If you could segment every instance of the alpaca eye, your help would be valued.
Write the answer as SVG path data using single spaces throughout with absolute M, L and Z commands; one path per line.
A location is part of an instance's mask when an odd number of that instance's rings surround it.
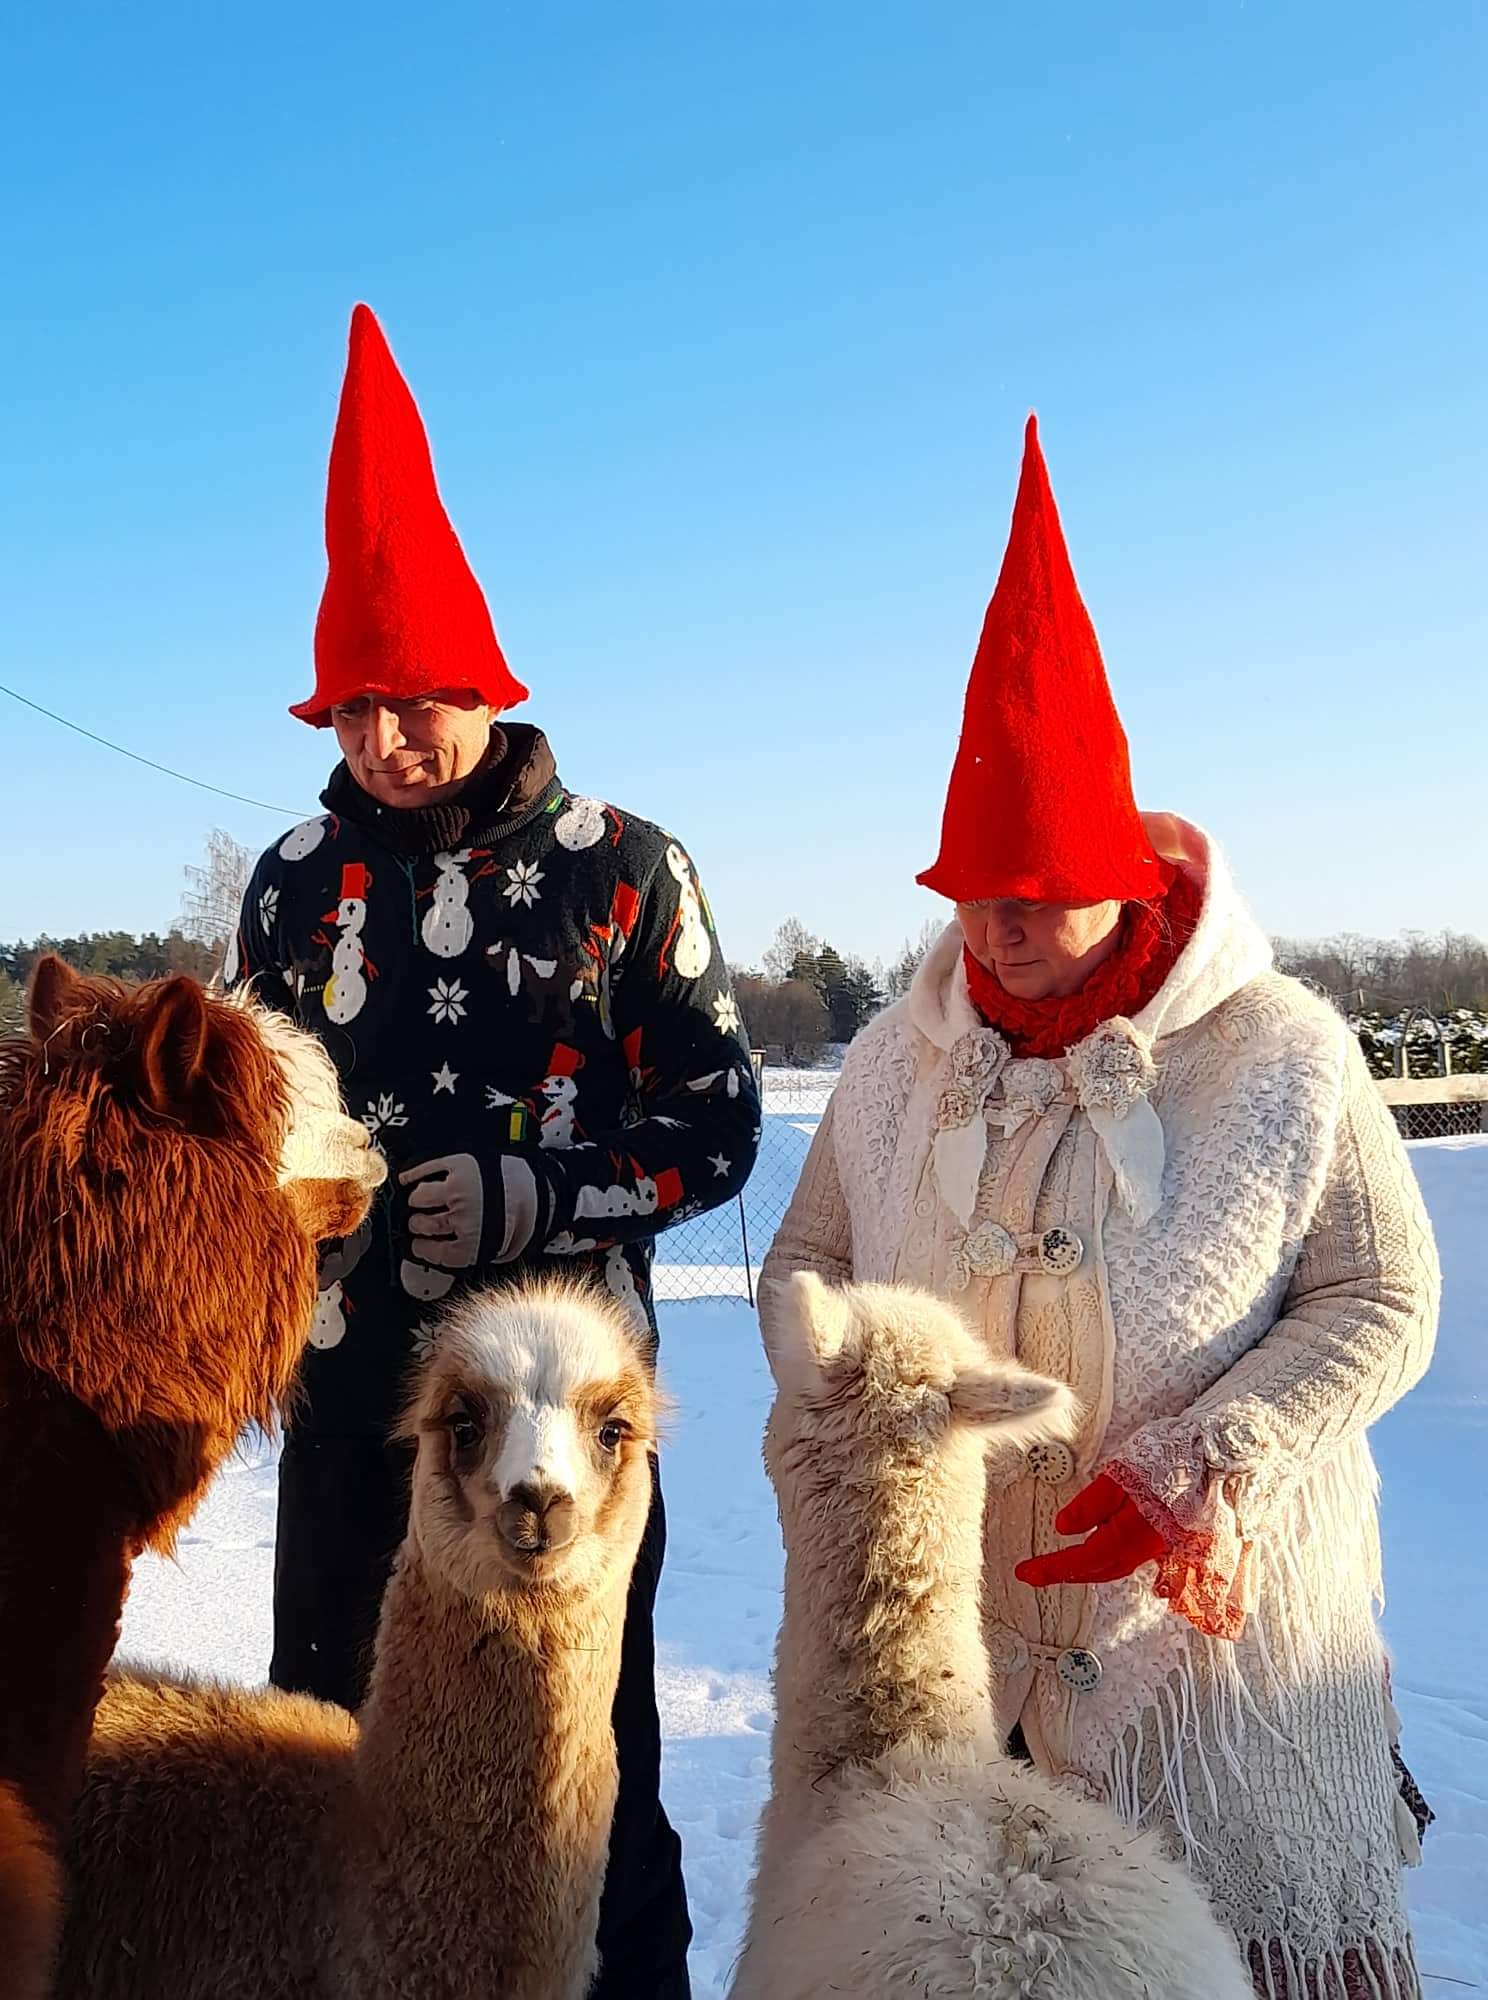
M 449 1428 L 456 1452 L 470 1452 L 479 1447 L 482 1435 L 481 1428 L 467 1412 L 459 1412 L 450 1419 Z
M 618 1450 L 625 1434 L 625 1425 L 616 1421 L 610 1421 L 601 1426 L 598 1432 L 598 1440 L 604 1451 L 612 1453 Z

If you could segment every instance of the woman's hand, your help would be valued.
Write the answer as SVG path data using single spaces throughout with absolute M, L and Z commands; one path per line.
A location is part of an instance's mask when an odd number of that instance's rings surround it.
M 1098 1584 L 1123 1579 L 1167 1552 L 1167 1543 L 1147 1521 L 1124 1490 L 1109 1476 L 1101 1473 L 1057 1514 L 1054 1525 L 1060 1535 L 1086 1535 L 1080 1545 L 1027 1560 L 1015 1566 L 1016 1578 L 1036 1589 L 1061 1584 Z

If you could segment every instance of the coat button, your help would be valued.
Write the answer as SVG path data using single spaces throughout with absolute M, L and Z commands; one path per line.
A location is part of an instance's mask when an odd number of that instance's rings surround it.
M 1073 1453 L 1067 1445 L 1058 1441 L 1041 1441 L 1029 1447 L 1026 1454 L 1026 1464 L 1031 1475 L 1040 1482 L 1052 1486 L 1064 1485 L 1073 1476 L 1076 1462 Z
M 1080 1267 L 1084 1256 L 1084 1246 L 1079 1236 L 1069 1229 L 1057 1226 L 1045 1230 L 1038 1241 L 1038 1261 L 1043 1271 L 1051 1275 L 1062 1276 L 1070 1275 Z
M 1090 1692 L 1097 1688 L 1103 1676 L 1102 1663 L 1096 1654 L 1085 1648 L 1070 1648 L 1061 1653 L 1056 1662 L 1056 1673 L 1063 1685 L 1073 1691 L 1080 1693 Z

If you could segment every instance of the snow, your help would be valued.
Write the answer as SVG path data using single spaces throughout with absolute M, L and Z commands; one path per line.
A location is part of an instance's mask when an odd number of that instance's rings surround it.
M 1478 1576 L 1481 1467 L 1488 1445 L 1488 1275 L 1479 1251 L 1488 1209 L 1488 1140 L 1424 1142 L 1411 1150 L 1440 1238 L 1448 1278 L 1441 1340 L 1427 1380 L 1376 1428 L 1390 1601 L 1386 1612 L 1407 1759 L 1439 1815 L 1409 1888 L 1428 1995 L 1488 1987 L 1488 1605 Z M 671 1539 L 658 1614 L 658 1685 L 666 1742 L 664 1797 L 683 1838 L 696 1938 L 692 1965 L 698 2000 L 720 2000 L 743 1924 L 756 1816 L 767 1791 L 771 1705 L 769 1670 L 779 1606 L 781 1555 L 774 1507 L 758 1449 L 771 1387 L 751 1312 L 743 1300 L 668 1298 L 662 1287 L 663 1370 L 679 1408 L 664 1464 Z M 268 1659 L 274 1500 L 274 1451 L 260 1443 L 223 1472 L 185 1537 L 174 1565 L 147 1558 L 138 1568 L 125 1619 L 125 1654 L 258 1680 Z M 798 1163 L 808 1141 L 790 1121 L 809 1107 L 794 1099 L 767 1118 L 767 1145 L 781 1170 Z

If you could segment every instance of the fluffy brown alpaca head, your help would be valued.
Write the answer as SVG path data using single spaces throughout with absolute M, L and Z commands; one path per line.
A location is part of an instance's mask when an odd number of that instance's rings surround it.
M 498 1617 L 559 1600 L 571 1605 L 630 1577 L 651 1500 L 650 1456 L 657 1442 L 660 1397 L 653 1376 L 622 1311 L 608 1294 L 583 1285 L 552 1283 L 469 1295 L 446 1317 L 432 1356 L 421 1371 L 405 1423 L 405 1435 L 417 1442 L 410 1529 L 424 1566 L 462 1596 L 489 1604 Z
M 29 1034 L 0 1046 L 0 1389 L 18 1367 L 70 1394 L 96 1417 L 126 1457 L 141 1492 L 140 1540 L 164 1544 L 246 1422 L 271 1422 L 295 1375 L 315 1300 L 315 1241 L 356 1228 L 386 1168 L 361 1127 L 343 1115 L 332 1066 L 314 1041 L 251 1002 L 218 998 L 179 975 L 136 987 L 74 973 L 58 958 L 43 959 L 32 979 Z

